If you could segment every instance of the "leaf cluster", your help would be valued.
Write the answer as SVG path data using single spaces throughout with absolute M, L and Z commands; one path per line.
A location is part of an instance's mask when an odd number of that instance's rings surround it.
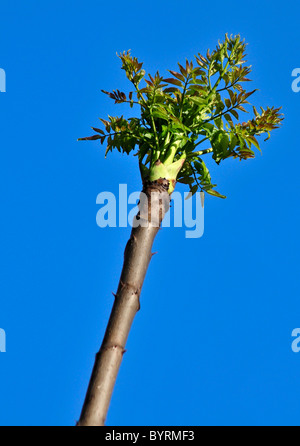
M 108 120 L 101 119 L 105 129 L 93 128 L 96 134 L 80 140 L 99 140 L 101 144 L 107 145 L 106 153 L 114 149 L 127 154 L 134 151 L 138 157 L 143 179 L 145 179 L 158 162 L 168 165 L 181 159 L 185 160 L 176 180 L 189 186 L 191 192 L 204 191 L 212 195 L 225 198 L 216 191 L 208 170 L 203 160 L 203 156 L 210 153 L 217 164 L 230 157 L 246 160 L 255 156 L 254 148 L 261 150 L 257 137 L 265 134 L 269 140 L 271 130 L 278 128 L 283 118 L 279 108 L 269 107 L 258 112 L 256 108 L 252 107 L 252 119 L 240 122 L 240 114 L 248 113 L 249 104 L 248 100 L 257 90 L 247 91 L 244 85 L 250 81 L 249 76 L 252 67 L 246 65 L 245 56 L 246 43 L 237 36 L 225 36 L 224 41 L 219 43 L 211 53 L 208 49 L 205 55 L 198 53 L 193 61 L 186 60 L 184 64 L 178 63 L 178 70 L 169 70 L 170 76 L 162 77 L 158 72 L 153 76 L 149 74 L 147 80 L 145 71 L 136 57 L 132 57 L 130 51 L 119 54 L 126 76 L 133 86 L 133 90 L 126 94 L 118 89 L 111 92 L 101 90 L 117 103 L 128 103 L 130 107 L 140 106 L 140 118 L 108 117 Z M 199 151 L 198 146 L 206 141 L 211 147 Z

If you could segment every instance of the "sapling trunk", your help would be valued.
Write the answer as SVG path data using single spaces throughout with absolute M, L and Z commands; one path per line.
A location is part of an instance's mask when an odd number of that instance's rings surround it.
M 125 249 L 123 267 L 113 307 L 101 347 L 95 358 L 95 362 L 85 400 L 82 410 L 78 426 L 103 426 L 105 421 L 113 390 L 124 352 L 126 343 L 133 320 L 140 307 L 140 294 L 145 277 L 152 254 L 152 246 L 163 218 L 169 208 L 170 196 L 168 191 L 169 187 L 169 180 L 159 179 L 157 181 L 145 182 L 139 205 L 139 212 L 135 219 L 130 237 Z

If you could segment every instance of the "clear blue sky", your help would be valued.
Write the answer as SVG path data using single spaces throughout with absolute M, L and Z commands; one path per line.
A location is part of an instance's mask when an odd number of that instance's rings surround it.
M 252 101 L 257 105 L 282 106 L 286 118 L 283 125 L 263 147 L 263 156 L 244 162 L 229 160 L 211 170 L 219 190 L 228 196 L 227 200 L 208 197 L 205 204 L 205 234 L 197 240 L 184 238 L 184 229 L 163 229 L 155 242 L 156 255 L 151 263 L 141 296 L 141 309 L 134 322 L 109 412 L 107 425 L 181 425 L 300 424 L 300 355 L 291 351 L 291 331 L 300 326 L 299 280 L 299 123 L 300 95 L 291 90 L 291 71 L 300 65 L 298 24 L 300 8 L 297 2 L 274 3 L 269 1 L 231 2 L 176 1 L 128 2 L 14 0 L 0 3 L 0 67 L 6 70 L 8 92 L 0 94 L 0 185 L 1 189 L 0 326 L 7 334 L 7 353 L 0 353 L 0 425 L 73 425 L 79 416 L 94 359 L 103 335 L 121 270 L 123 250 L 130 233 L 130 228 L 100 229 L 96 224 L 96 196 L 101 190 L 116 191 L 119 183 L 127 183 L 129 191 L 140 190 L 140 182 L 136 158 L 114 155 L 104 159 L 104 149 L 96 143 L 79 143 L 75 139 L 89 134 L 98 117 L 119 113 L 119 109 L 99 89 L 129 88 L 115 53 L 129 49 L 143 61 L 146 71 L 176 69 L 176 63 L 214 46 L 227 33 L 240 33 L 248 43 L 248 60 L 253 67 L 251 87 L 260 89 Z

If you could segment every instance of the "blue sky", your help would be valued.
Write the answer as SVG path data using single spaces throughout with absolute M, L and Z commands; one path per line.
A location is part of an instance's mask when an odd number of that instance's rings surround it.
M 152 260 L 142 292 L 141 309 L 134 322 L 112 400 L 107 425 L 298 425 L 300 409 L 300 354 L 291 352 L 292 330 L 300 326 L 299 275 L 299 119 L 300 95 L 291 90 L 291 71 L 300 65 L 298 26 L 300 8 L 297 2 L 276 3 L 268 1 L 237 2 L 167 1 L 138 2 L 60 1 L 22 1 L 0 2 L 0 67 L 6 71 L 7 93 L 0 93 L 0 186 L 1 190 L 0 327 L 6 331 L 7 353 L 0 353 L 0 425 L 74 425 L 79 416 L 94 359 L 103 335 L 121 270 L 123 251 L 130 232 L 129 228 L 99 228 L 96 224 L 96 197 L 102 191 L 118 191 L 118 183 L 126 183 L 130 192 L 141 188 L 136 158 L 113 154 L 104 160 L 104 148 L 96 143 L 78 143 L 76 138 L 87 135 L 99 116 L 119 114 L 118 107 L 99 91 L 130 88 L 115 53 L 129 49 L 143 62 L 148 73 L 176 68 L 176 63 L 214 46 L 226 33 L 241 34 L 248 43 L 248 61 L 253 67 L 251 87 L 259 89 L 253 100 L 254 105 L 283 106 L 285 122 L 262 147 L 264 155 L 245 162 L 230 159 L 219 166 L 210 164 L 219 190 L 228 196 L 227 200 L 208 197 L 205 203 L 205 232 L 201 239 L 185 239 L 184 228 L 162 229 L 153 247 L 158 253 Z

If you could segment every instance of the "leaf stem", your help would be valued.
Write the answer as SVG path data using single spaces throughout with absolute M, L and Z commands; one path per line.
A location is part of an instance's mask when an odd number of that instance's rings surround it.
M 206 149 L 201 151 L 192 152 L 188 154 L 187 155 L 188 158 L 191 158 L 195 156 L 200 156 L 210 153 L 214 152 L 212 148 L 208 148 L 210 149 Z
M 197 143 L 196 143 L 194 147 L 196 147 L 205 141 L 209 139 L 210 138 L 206 137 L 204 138 L 200 141 Z

